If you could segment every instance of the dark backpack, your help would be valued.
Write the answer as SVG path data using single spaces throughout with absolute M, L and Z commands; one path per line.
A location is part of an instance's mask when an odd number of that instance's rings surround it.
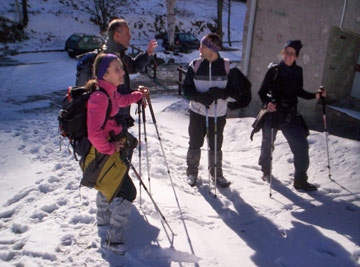
M 87 123 L 87 102 L 91 94 L 96 91 L 100 91 L 104 93 L 108 98 L 108 105 L 105 120 L 101 128 L 103 128 L 110 117 L 111 107 L 112 109 L 111 102 L 109 96 L 105 90 L 101 88 L 99 88 L 90 91 L 84 87 L 69 87 L 68 91 L 62 102 L 62 108 L 59 113 L 58 117 L 60 133 L 63 136 L 68 138 L 71 145 L 73 149 L 74 156 L 77 160 L 76 153 L 80 156 L 85 156 L 89 152 L 91 145 L 90 141 L 88 140 Z
M 233 93 L 232 91 L 230 96 L 237 100 L 234 102 L 228 102 L 228 109 L 233 110 L 247 107 L 250 103 L 252 99 L 251 90 L 252 83 L 251 85 L 251 83 L 243 73 L 237 68 L 231 68 L 228 82 L 228 86 L 230 84 L 236 84 L 236 88 L 237 88 Z
M 230 69 L 230 63 L 229 59 L 225 58 L 224 59 L 224 68 L 226 72 L 226 74 L 232 79 L 229 79 L 228 84 L 232 83 L 236 83 L 237 85 L 238 90 L 235 92 L 231 92 L 231 97 L 235 98 L 237 100 L 234 102 L 228 102 L 227 106 L 231 110 L 243 108 L 248 106 L 251 101 L 252 97 L 251 96 L 251 86 L 252 86 L 250 82 L 247 78 L 238 68 L 234 68 Z M 202 61 L 203 60 L 197 60 L 194 65 L 194 73 L 196 74 L 199 68 Z
M 94 51 L 84 54 L 79 60 L 76 67 L 76 86 L 84 86 L 87 82 L 93 78 L 92 68 L 96 57 L 102 50 L 94 50 Z

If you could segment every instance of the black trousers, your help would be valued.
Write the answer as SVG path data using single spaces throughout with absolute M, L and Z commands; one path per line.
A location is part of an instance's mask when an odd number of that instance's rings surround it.
M 197 176 L 201 153 L 201 147 L 203 146 L 206 134 L 206 117 L 190 110 L 190 121 L 188 130 L 190 139 L 189 142 L 189 147 L 187 155 L 187 175 L 192 175 Z M 223 142 L 223 133 L 226 122 L 226 115 L 217 118 L 217 177 L 222 176 L 222 154 L 221 150 Z M 209 131 L 210 163 L 212 176 L 214 171 L 215 133 L 215 122 L 214 117 L 209 117 Z
M 121 187 L 116 197 L 121 197 L 131 202 L 132 202 L 136 199 L 137 191 L 135 186 L 133 182 L 128 173 L 130 171 L 128 170 L 125 175 L 122 186 Z M 130 149 L 130 150 L 127 157 L 129 158 L 127 159 L 131 162 L 132 159 L 133 149 Z
M 116 197 L 121 197 L 131 202 L 132 202 L 136 199 L 137 191 L 135 186 L 132 180 L 128 174 L 128 171 L 125 175 L 122 186 L 121 187 Z
M 289 145 L 294 157 L 295 176 L 294 174 L 295 181 L 300 183 L 306 181 L 307 181 L 307 172 L 309 165 L 309 145 L 307 139 L 307 134 L 303 124 L 300 116 L 295 116 L 289 121 L 280 123 L 274 130 L 274 142 L 275 140 L 277 131 L 281 130 Z M 271 166 L 271 136 L 272 120 L 270 115 L 269 117 L 264 123 L 262 130 L 263 137 L 262 141 L 260 158 L 259 159 L 259 163 L 264 173 L 269 173 Z

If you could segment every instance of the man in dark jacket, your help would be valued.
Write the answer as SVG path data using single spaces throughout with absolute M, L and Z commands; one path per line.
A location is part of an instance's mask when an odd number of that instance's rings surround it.
M 318 189 L 314 185 L 307 182 L 307 170 L 309 166 L 309 156 L 308 152 L 309 146 L 307 139 L 308 131 L 307 127 L 303 119 L 297 110 L 298 97 L 306 99 L 313 99 L 322 97 L 326 97 L 326 93 L 321 91 L 314 93 L 307 92 L 303 88 L 303 75 L 302 68 L 296 64 L 295 60 L 299 55 L 302 45 L 300 40 L 290 40 L 285 45 L 281 52 L 282 56 L 282 61 L 278 64 L 272 64 L 269 68 L 259 91 L 259 95 L 264 106 L 269 111 L 264 118 L 264 124 L 262 129 L 263 137 L 259 162 L 262 169 L 264 181 L 270 181 L 271 177 L 271 155 L 272 145 L 275 139 L 277 130 L 281 130 L 288 142 L 294 157 L 295 174 L 294 175 L 294 188 L 308 191 L 312 191 Z M 273 140 L 270 139 L 273 135 Z
M 136 188 L 127 172 L 125 176 L 123 184 L 113 203 L 112 207 L 107 201 L 105 197 L 99 190 L 96 198 L 97 210 L 97 222 L 98 226 L 110 224 L 106 245 L 106 247 L 118 253 L 122 253 L 124 249 L 122 242 L 122 235 L 124 226 L 127 221 L 127 216 L 130 214 L 131 204 L 136 198 Z M 125 73 L 124 78 L 124 83 L 117 88 L 118 92 L 123 95 L 131 93 L 129 74 L 137 73 L 145 67 L 150 61 L 151 57 L 154 53 L 154 49 L 158 46 L 155 40 L 150 41 L 146 52 L 139 54 L 135 59 L 126 54 L 126 51 L 130 45 L 131 34 L 127 22 L 122 19 L 115 19 L 109 23 L 108 30 L 108 38 L 106 43 L 103 48 L 103 52 L 117 55 L 122 62 Z M 120 108 L 119 112 L 114 118 L 118 124 L 121 124 L 125 130 L 133 125 L 133 120 L 130 115 L 130 107 Z
M 226 122 L 227 102 L 238 100 L 241 96 L 237 77 L 231 79 L 231 76 L 236 76 L 238 69 L 230 71 L 230 65 L 228 60 L 220 57 L 219 52 L 221 45 L 221 41 L 217 34 L 208 34 L 202 38 L 199 50 L 200 52 L 200 58 L 192 61 L 189 65 L 187 73 L 183 83 L 183 89 L 184 97 L 190 100 L 189 106 L 190 112 L 190 121 L 188 130 L 190 139 L 187 155 L 187 173 L 188 182 L 191 186 L 195 186 L 198 176 L 198 170 L 201 154 L 201 148 L 203 145 L 205 136 L 208 135 L 210 173 L 213 180 L 215 180 L 219 186 L 226 187 L 231 183 L 224 178 L 222 168 L 222 153 L 223 133 Z M 217 137 L 215 141 L 215 116 L 217 120 Z M 215 152 L 215 142 L 217 147 Z M 235 82 L 229 82 L 230 80 Z

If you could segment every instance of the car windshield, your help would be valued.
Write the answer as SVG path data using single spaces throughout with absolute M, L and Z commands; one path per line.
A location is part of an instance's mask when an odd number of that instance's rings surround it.
M 103 42 L 101 38 L 97 37 L 93 37 L 92 42 L 93 44 L 98 45 L 102 45 Z
M 72 35 L 70 38 L 71 41 L 79 41 L 81 37 L 77 35 Z
M 189 35 L 189 40 L 194 41 L 196 40 L 195 36 L 191 35 Z

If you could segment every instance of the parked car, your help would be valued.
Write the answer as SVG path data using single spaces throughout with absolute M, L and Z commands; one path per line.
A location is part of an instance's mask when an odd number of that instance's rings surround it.
M 193 34 L 189 33 L 182 33 L 176 32 L 174 38 L 174 45 L 175 49 L 179 49 L 182 52 L 187 52 L 192 49 L 198 49 L 200 45 L 200 42 Z M 163 41 L 162 46 L 166 49 L 170 48 L 169 47 L 168 37 L 167 32 L 163 34 L 156 35 L 160 38 L 158 39 L 163 39 Z
M 68 53 L 70 57 L 74 57 L 81 54 L 101 48 L 104 43 L 104 40 L 100 37 L 99 36 L 82 33 L 75 33 L 70 36 L 66 41 L 65 45 L 65 49 Z

